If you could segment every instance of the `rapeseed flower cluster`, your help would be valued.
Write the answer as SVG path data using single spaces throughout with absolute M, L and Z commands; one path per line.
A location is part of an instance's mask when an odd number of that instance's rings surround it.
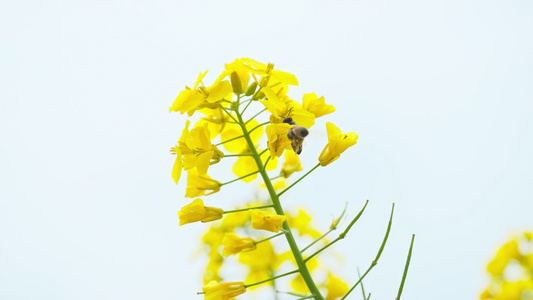
M 520 235 L 515 236 L 498 249 L 494 258 L 488 264 L 486 270 L 491 277 L 489 285 L 480 295 L 480 299 L 485 300 L 528 300 L 533 299 L 533 232 L 525 232 Z
M 186 188 L 185 197 L 195 199 L 178 212 L 180 225 L 198 222 L 213 222 L 202 238 L 209 259 L 204 276 L 204 286 L 199 294 L 203 294 L 205 299 L 231 299 L 259 286 L 273 286 L 276 279 L 293 275 L 290 284 L 293 291 L 288 293 L 307 299 L 331 299 L 344 298 L 359 284 L 366 273 L 350 289 L 348 284 L 321 263 L 317 255 L 344 237 L 360 216 L 364 209 L 351 221 L 345 231 L 332 241 L 328 241 L 327 235 L 337 228 L 345 213 L 334 219 L 328 231 L 324 232 L 314 226 L 310 216 L 304 209 L 285 213 L 280 200 L 284 193 L 318 168 L 327 166 L 339 158 L 343 152 L 357 143 L 358 136 L 355 132 L 344 133 L 333 123 L 327 122 L 326 129 L 328 136 L 323 151 L 317 158 L 317 164 L 293 183 L 289 182 L 295 174 L 304 170 L 300 160 L 304 140 L 317 119 L 335 112 L 335 107 L 326 103 L 325 98 L 312 93 L 304 94 L 300 102 L 288 97 L 289 87 L 298 85 L 298 80 L 293 74 L 276 69 L 272 63 L 265 64 L 249 58 L 242 58 L 228 64 L 211 85 L 205 82 L 207 71 L 200 73 L 192 87 L 187 87 L 179 93 L 169 110 L 187 116 L 181 135 L 171 153 L 176 156 L 171 175 L 176 184 L 183 182 L 182 173 L 186 172 Z M 256 200 L 246 208 L 234 209 L 204 206 L 205 196 L 224 191 L 224 186 L 239 181 L 250 183 L 261 178 L 261 184 L 267 191 L 270 198 L 260 201 Z M 224 282 L 220 270 L 232 256 L 237 256 L 238 263 L 248 267 L 249 272 L 242 281 Z M 210 170 L 224 159 L 231 159 L 234 177 L 226 181 L 212 178 Z M 285 236 L 288 246 L 281 252 L 275 244 L 274 239 Z M 305 247 L 299 248 L 296 237 L 306 237 L 312 241 Z M 389 233 L 393 213 L 384 239 L 375 261 L 379 259 Z M 315 279 L 315 274 L 320 268 L 326 274 L 320 282 Z M 321 248 L 311 253 L 312 246 Z

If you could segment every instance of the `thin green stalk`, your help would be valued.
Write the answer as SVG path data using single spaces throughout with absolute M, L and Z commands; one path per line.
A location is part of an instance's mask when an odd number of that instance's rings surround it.
M 272 205 L 266 205 L 262 206 L 259 206 L 246 208 L 233 210 L 225 211 L 224 210 L 223 214 L 231 213 L 235 213 L 238 212 L 247 211 L 252 209 L 256 209 L 269 208 L 274 206 Z
M 367 299 L 364 288 L 363 282 L 361 280 L 361 287 L 363 298 L 364 300 L 368 300 Z M 357 267 L 357 272 L 360 279 L 361 277 L 361 276 L 360 272 L 359 267 Z
M 411 258 L 412 251 L 415 237 L 415 233 L 414 235 L 413 233 L 410 246 L 407 258 L 405 267 L 398 293 L 396 300 L 400 300 L 400 297 L 402 293 L 404 285 L 408 270 Z
M 245 136 L 241 135 L 224 141 L 222 141 L 219 143 L 214 146 L 217 146 L 221 145 L 223 144 L 237 139 L 242 138 Z
M 319 163 L 315 166 L 309 171 L 304 175 L 301 177 L 295 182 L 278 194 L 278 198 L 279 197 L 283 194 L 300 181 L 308 175 L 313 171 L 320 166 L 320 163 Z
M 241 112 L 241 115 L 243 115 L 246 110 L 252 102 L 252 101 L 253 100 L 250 99 L 240 102 L 241 105 L 247 102 L 246 106 L 245 107 Z
M 225 110 L 223 111 L 227 113 L 226 114 L 238 124 L 239 124 L 239 120 L 238 122 L 237 119 L 234 118 L 227 110 L 227 109 L 221 106 L 220 106 L 222 110 Z
M 308 249 L 319 241 L 323 239 L 326 236 L 334 230 L 332 229 L 330 229 L 330 230 L 318 238 L 316 239 L 307 246 L 301 250 L 300 249 L 301 253 L 302 253 Z
M 285 215 L 278 196 L 268 175 L 265 169 L 261 158 L 249 134 L 241 115 L 237 112 L 237 118 L 238 118 L 250 151 L 254 156 L 255 161 L 259 171 L 271 198 L 275 210 L 278 215 Z M 310 291 L 315 297 L 316 300 L 324 300 L 324 299 L 312 278 L 310 273 L 305 263 L 297 245 L 294 237 L 286 220 L 281 227 L 286 230 L 285 236 L 293 254 L 300 273 Z
M 234 157 L 249 156 L 254 156 L 251 154 L 247 153 L 244 153 L 240 154 L 225 154 L 224 157 Z
M 273 177 L 268 178 L 272 181 L 279 178 L 284 176 L 284 174 L 280 174 L 280 175 Z
M 255 171 L 253 172 L 243 176 L 227 182 L 223 183 L 220 184 L 220 186 L 226 185 L 242 179 L 258 173 L 260 171 Z
M 247 132 L 250 133 L 257 129 L 258 128 L 259 128 L 270 123 L 271 122 L 266 122 L 259 124 L 254 127 L 250 130 Z
M 315 244 L 319 241 L 326 237 L 328 234 L 337 229 L 338 223 L 340 222 L 344 215 L 346 211 L 347 206 L 347 202 L 343 211 L 339 217 L 333 221 L 332 225 L 330 226 L 330 230 L 324 234 L 320 237 L 316 239 L 311 243 L 303 249 L 301 251 L 302 253 Z
M 363 208 L 362 209 L 350 223 L 343 233 L 341 233 L 337 238 L 320 249 L 311 255 L 312 256 L 307 257 L 305 261 L 307 261 L 321 252 L 328 248 L 334 244 L 338 241 L 345 238 L 348 232 L 355 223 L 360 217 L 364 211 L 369 201 L 367 200 Z
M 255 119 L 255 117 L 256 117 L 260 114 L 267 110 L 265 107 L 264 109 L 259 112 L 256 114 L 254 116 L 244 123 L 245 125 L 249 123 L 251 120 Z
M 266 160 L 263 167 L 265 170 L 271 158 L 271 156 L 269 156 Z M 260 156 L 262 155 L 260 154 L 259 154 Z
M 380 248 L 375 258 L 367 270 L 351 288 L 341 299 L 342 300 L 346 298 L 355 288 L 370 271 L 375 265 L 377 265 L 379 259 L 383 251 L 389 235 L 391 228 L 394 209 L 394 204 L 393 202 L 390 218 L 385 236 Z
M 253 242 L 256 244 L 258 244 L 262 242 L 267 241 L 271 239 L 279 236 L 284 234 L 286 233 L 282 232 L 277 234 L 276 234 L 264 239 L 257 241 Z
M 267 282 L 286 276 L 299 272 L 299 270 L 294 270 L 283 274 L 272 277 L 268 279 L 257 282 L 250 284 L 245 284 L 244 287 L 247 288 Z

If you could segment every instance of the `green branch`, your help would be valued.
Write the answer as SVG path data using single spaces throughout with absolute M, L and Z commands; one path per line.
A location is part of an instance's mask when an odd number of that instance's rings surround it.
M 389 235 L 391 228 L 394 209 L 394 204 L 393 202 L 390 218 L 385 236 L 380 248 L 375 258 L 367 270 L 351 288 L 341 299 L 341 300 L 345 299 L 370 271 L 375 265 L 377 265 L 379 259 L 383 251 Z

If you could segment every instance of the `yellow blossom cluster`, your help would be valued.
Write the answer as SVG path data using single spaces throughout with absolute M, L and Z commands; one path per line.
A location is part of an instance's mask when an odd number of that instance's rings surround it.
M 490 285 L 480 294 L 480 299 L 485 300 L 522 300 L 533 299 L 533 232 L 524 232 L 522 235 L 514 237 L 499 248 L 494 258 L 488 263 L 486 271 L 490 274 L 491 278 Z
M 275 69 L 272 63 L 265 64 L 249 58 L 240 58 L 228 64 L 211 85 L 207 83 L 207 71 L 200 73 L 194 84 L 180 92 L 170 108 L 170 112 L 188 116 L 181 134 L 171 153 L 176 156 L 171 175 L 176 184 L 182 181 L 182 173 L 186 171 L 186 186 L 185 197 L 196 198 L 178 211 L 179 225 L 197 222 L 214 222 L 202 239 L 202 243 L 207 245 L 209 260 L 204 277 L 203 295 L 205 299 L 231 299 L 263 283 L 272 284 L 274 279 L 295 274 L 290 286 L 304 297 L 313 297 L 320 300 L 338 298 L 349 293 L 347 284 L 326 269 L 321 283 L 315 283 L 312 274 L 319 267 L 317 253 L 302 255 L 303 251 L 319 242 L 327 248 L 326 234 L 337 228 L 340 218 L 333 221 L 335 225 L 324 234 L 312 225 L 311 218 L 303 208 L 294 213 L 284 212 L 280 199 L 285 192 L 320 166 L 326 166 L 338 159 L 343 152 L 357 143 L 358 136 L 354 132 L 344 133 L 332 123 L 326 123 L 327 141 L 316 165 L 292 184 L 286 187 L 286 180 L 291 180 L 295 173 L 305 170 L 300 161 L 303 141 L 317 118 L 333 113 L 336 108 L 314 93 L 305 93 L 299 102 L 289 97 L 289 87 L 298 85 L 298 80 L 293 74 Z M 225 185 L 235 182 L 250 183 L 258 178 L 262 179 L 262 186 L 268 191 L 269 199 L 240 209 L 226 209 L 228 204 L 221 204 L 225 209 L 204 205 L 205 196 L 222 191 Z M 229 256 L 238 256 L 239 263 L 249 267 L 249 272 L 244 281 L 224 282 L 219 271 Z M 232 162 L 232 177 L 224 181 L 212 178 L 212 168 L 223 160 Z M 299 251 L 292 229 L 297 231 L 300 237 L 306 236 L 314 241 L 307 247 Z M 289 247 L 283 251 L 275 250 L 274 238 L 284 236 Z M 280 275 L 280 268 L 287 262 L 296 269 Z

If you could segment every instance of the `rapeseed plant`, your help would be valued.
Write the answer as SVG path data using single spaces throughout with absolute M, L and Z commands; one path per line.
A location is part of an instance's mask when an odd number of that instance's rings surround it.
M 316 165 L 287 186 L 288 180 L 304 170 L 299 157 L 303 149 L 302 143 L 316 119 L 333 113 L 336 108 L 314 93 L 304 94 L 301 104 L 288 96 L 289 86 L 299 85 L 295 75 L 274 68 L 273 63 L 264 64 L 248 58 L 242 58 L 228 64 L 212 85 L 206 85 L 204 81 L 207 71 L 200 73 L 192 88 L 187 87 L 181 91 L 170 108 L 170 112 L 179 112 L 197 120 L 191 129 L 191 120 L 187 120 L 176 146 L 170 150 L 176 157 L 171 176 L 177 185 L 183 171 L 187 172 L 187 183 L 185 197 L 197 198 L 178 212 L 180 225 L 196 222 L 213 222 L 202 238 L 209 259 L 204 276 L 205 285 L 200 293 L 204 295 L 204 299 L 221 300 L 230 299 L 260 286 L 271 285 L 278 294 L 274 280 L 293 275 L 289 285 L 293 290 L 285 293 L 301 299 L 331 300 L 340 298 L 345 299 L 362 280 L 376 264 L 384 249 L 391 227 L 394 203 L 386 232 L 378 253 L 365 273 L 351 286 L 332 270 L 327 270 L 322 277 L 316 275 L 325 268 L 318 255 L 337 242 L 344 238 L 363 212 L 368 202 L 337 238 L 329 242 L 327 236 L 339 226 L 344 217 L 345 211 L 333 220 L 328 231 L 324 233 L 313 224 L 311 216 L 303 209 L 293 212 L 285 212 L 279 197 L 319 167 L 325 167 L 339 159 L 342 153 L 357 143 L 358 136 L 355 132 L 344 133 L 333 123 L 328 122 L 326 126 L 328 141 L 319 157 Z M 249 183 L 255 181 L 259 176 L 262 181 L 262 186 L 268 191 L 269 199 L 261 201 L 256 199 L 245 208 L 227 210 L 222 208 L 205 206 L 202 199 L 198 198 L 223 191 L 225 185 L 238 181 Z M 248 267 L 248 275 L 239 282 L 221 282 L 223 278 L 219 271 L 229 256 L 238 256 L 238 263 Z M 211 178 L 208 174 L 211 167 L 227 157 L 237 157 L 231 171 L 237 177 L 225 182 Z M 405 270 L 397 296 L 399 300 L 405 279 L 414 239 L 413 235 Z M 273 239 L 285 236 L 288 246 L 281 250 L 273 244 Z M 298 246 L 296 237 L 308 237 L 313 241 L 305 247 Z M 267 122 L 260 116 L 265 114 L 269 114 Z M 311 252 L 313 246 L 320 249 Z M 278 160 L 282 166 L 278 171 Z

